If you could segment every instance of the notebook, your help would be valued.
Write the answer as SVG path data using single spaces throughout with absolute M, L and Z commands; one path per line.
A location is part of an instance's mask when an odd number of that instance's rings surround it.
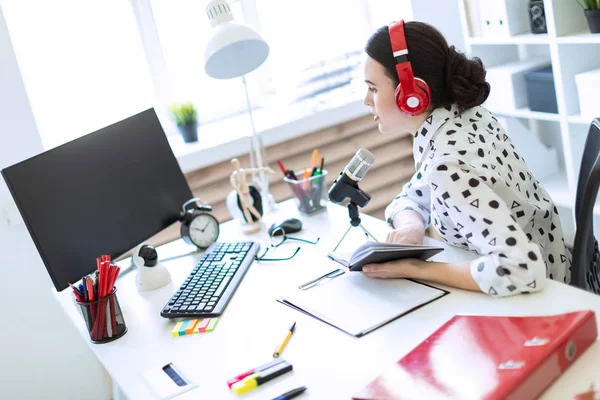
M 379 263 L 408 258 L 416 258 L 426 260 L 443 250 L 443 247 L 420 245 L 415 245 L 391 243 L 384 243 L 369 241 L 359 247 L 352 253 L 348 259 L 329 252 L 329 258 L 350 269 L 350 271 L 362 271 L 362 266 L 372 263 Z
M 384 325 L 389 322 L 447 294 L 447 291 L 414 281 L 406 279 L 387 279 L 369 278 L 362 274 L 346 273 L 331 279 L 325 280 L 317 285 L 303 291 L 297 287 L 290 288 L 277 300 L 280 302 L 326 323 L 356 337 L 360 337 Z
M 595 342 L 598 334 L 595 313 L 587 310 L 549 316 L 514 317 L 510 316 L 481 316 L 461 315 L 453 317 L 415 348 L 352 397 L 356 400 L 445 399 L 534 399 L 541 395 L 585 350 Z

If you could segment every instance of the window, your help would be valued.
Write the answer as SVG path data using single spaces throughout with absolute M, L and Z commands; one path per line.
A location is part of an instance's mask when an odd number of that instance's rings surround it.
M 411 19 L 411 7 L 410 0 L 385 1 L 381 0 L 312 0 L 292 1 L 270 0 L 254 0 L 259 14 L 260 28 L 272 50 L 268 60 L 271 65 L 274 90 L 281 96 L 292 101 L 300 101 L 318 96 L 322 99 L 336 95 L 333 91 L 339 88 L 349 87 L 350 95 L 357 90 L 356 86 L 350 87 L 356 80 L 363 82 L 362 71 L 359 67 L 364 59 L 364 45 L 376 28 L 391 21 L 389 15 L 393 15 L 398 19 Z M 336 96 L 348 96 L 348 91 Z
M 305 0 L 301 1 L 255 0 L 260 22 L 260 28 L 271 49 L 269 57 L 272 73 L 272 84 L 276 92 L 291 100 L 301 100 L 343 84 L 351 77 L 352 67 L 356 67 L 356 61 L 352 54 L 360 53 L 371 31 L 369 20 L 365 16 L 364 0 Z
M 231 0 L 230 4 L 235 19 L 246 23 L 258 30 L 269 44 L 271 52 L 265 63 L 247 76 L 252 106 L 281 111 L 282 105 L 318 98 L 322 102 L 338 97 L 348 98 L 348 92 L 336 93 L 335 89 L 348 87 L 357 80 L 362 81 L 362 70 L 358 67 L 364 58 L 363 49 L 367 39 L 374 32 L 374 27 L 390 22 L 386 16 L 394 14 L 398 18 L 410 19 L 410 0 L 387 1 L 376 0 Z M 208 77 L 204 71 L 204 50 L 213 30 L 205 14 L 206 2 L 194 0 L 147 0 L 151 6 L 153 18 L 171 84 L 171 99 L 164 101 L 192 101 L 198 106 L 200 123 L 205 123 L 229 117 L 246 111 L 245 95 L 241 79 L 219 80 Z M 351 91 L 357 92 L 355 84 Z
M 2 5 L 11 38 L 44 148 L 48 149 L 91 132 L 153 106 L 154 93 L 130 3 L 122 0 L 106 0 L 99 2 L 83 2 L 79 0 L 56 0 L 47 2 L 5 1 Z
M 208 77 L 204 71 L 204 54 L 212 29 L 205 12 L 206 0 L 106 0 L 99 2 L 83 2 L 79 0 L 59 0 L 35 3 L 35 13 L 29 1 L 4 0 L 3 10 L 44 147 L 51 148 L 151 107 L 155 107 L 168 135 L 178 132 L 165 119 L 166 106 L 172 102 L 192 101 L 198 109 L 199 121 L 203 124 L 246 112 L 246 99 L 241 79 L 219 80 Z M 252 105 L 283 121 L 288 104 L 314 113 L 323 104 L 328 107 L 362 97 L 364 87 L 361 64 L 364 59 L 363 49 L 367 39 L 378 27 L 395 19 L 411 19 L 411 0 L 230 0 L 234 18 L 256 28 L 270 45 L 270 55 L 265 63 L 247 76 Z M 319 107 L 314 107 L 309 101 L 317 101 Z
M 391 23 L 393 21 L 402 19 L 408 21 L 413 19 L 412 11 L 411 0 L 395 0 L 391 1 L 379 0 L 368 0 L 368 10 L 371 22 L 373 27 L 373 31 L 384 25 Z M 434 4 L 432 3 L 432 8 Z
M 198 118 L 201 124 L 240 113 L 247 109 L 245 93 L 241 78 L 224 80 L 211 78 L 205 73 L 204 64 L 205 48 L 211 36 L 213 29 L 206 15 L 206 1 L 192 0 L 150 0 L 157 31 L 172 87 L 171 91 L 172 99 L 167 101 L 185 102 L 189 101 L 193 102 L 198 110 Z M 244 22 L 243 14 L 240 2 L 230 5 L 236 21 Z M 256 71 L 249 73 L 247 79 L 251 81 Z

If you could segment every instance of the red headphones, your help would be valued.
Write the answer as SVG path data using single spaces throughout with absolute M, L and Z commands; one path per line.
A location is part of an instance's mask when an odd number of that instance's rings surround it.
M 414 77 L 413 71 L 410 63 L 409 58 L 404 29 L 404 21 L 402 20 L 392 23 L 389 27 L 389 32 L 393 54 L 396 61 L 396 68 L 398 77 L 400 82 L 395 91 L 396 102 L 399 109 L 406 114 L 413 116 L 418 115 L 426 111 L 431 102 L 431 95 L 430 90 L 426 82 L 421 79 Z

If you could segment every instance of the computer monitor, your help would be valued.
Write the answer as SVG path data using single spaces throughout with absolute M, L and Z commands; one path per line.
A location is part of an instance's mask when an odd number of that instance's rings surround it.
M 115 259 L 178 220 L 183 203 L 193 197 L 191 191 L 172 151 L 155 111 L 150 109 L 1 170 L 4 178 L 56 289 L 60 291 L 96 269 L 96 258 L 107 253 Z

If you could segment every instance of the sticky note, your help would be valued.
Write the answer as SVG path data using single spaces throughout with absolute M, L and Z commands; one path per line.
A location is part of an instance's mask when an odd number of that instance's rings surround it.
M 190 321 L 191 320 L 185 320 L 180 327 L 179 332 L 179 336 L 184 336 L 186 333 L 186 329 Z
M 210 322 L 211 318 L 205 318 L 197 325 L 197 329 L 196 327 L 197 332 L 202 333 L 206 332 L 206 329 Z
M 178 321 L 172 331 L 172 337 L 176 337 L 180 336 L 179 333 L 179 331 L 181 327 L 182 326 L 184 321 L 180 321 L 179 323 Z
M 194 330 L 198 322 L 198 319 L 193 319 L 195 320 L 190 320 L 185 329 L 185 333 L 189 335 L 190 334 L 194 333 Z
M 209 323 L 206 329 L 206 332 L 212 332 L 215 328 L 217 324 L 218 320 L 218 318 L 211 318 Z

